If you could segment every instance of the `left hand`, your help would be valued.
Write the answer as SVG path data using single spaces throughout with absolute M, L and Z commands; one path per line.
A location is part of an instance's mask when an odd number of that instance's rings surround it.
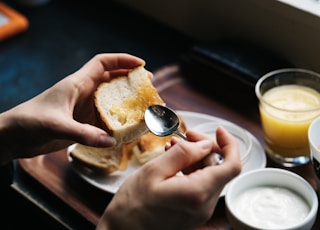
M 75 142 L 91 146 L 100 147 L 109 147 L 115 145 L 115 140 L 108 135 L 105 131 L 95 126 L 97 122 L 94 109 L 93 95 L 99 84 L 105 81 L 109 81 L 114 77 L 121 75 L 126 75 L 133 68 L 144 64 L 144 60 L 128 54 L 99 54 L 94 57 L 79 70 L 60 81 L 42 93 L 26 102 L 21 104 L 6 112 L 0 114 L 0 163 L 20 157 L 30 157 L 62 149 Z

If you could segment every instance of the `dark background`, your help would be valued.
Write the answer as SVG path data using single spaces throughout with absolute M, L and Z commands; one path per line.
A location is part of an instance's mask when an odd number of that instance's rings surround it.
M 104 52 L 124 52 L 133 54 L 142 58 L 146 61 L 146 68 L 151 71 L 176 61 L 178 56 L 192 44 L 192 40 L 140 14 L 111 1 L 87 1 L 51 0 L 47 4 L 33 7 L 20 4 L 16 1 L 5 1 L 10 6 L 27 17 L 30 24 L 28 30 L 0 43 L 0 83 L 2 87 L 1 93 L 0 112 L 36 95 L 65 76 L 75 71 L 96 54 Z

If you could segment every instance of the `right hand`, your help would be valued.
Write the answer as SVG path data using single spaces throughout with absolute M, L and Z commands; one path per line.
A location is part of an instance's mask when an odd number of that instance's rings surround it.
M 193 229 L 207 222 L 213 214 L 223 188 L 232 179 L 240 173 L 241 167 L 238 143 L 235 138 L 224 129 L 219 127 L 216 134 L 217 140 L 215 141 L 205 135 L 190 131 L 187 132 L 188 142 L 181 139 L 174 138 L 170 149 L 164 154 L 150 161 L 144 165 L 127 179 L 113 198 L 97 225 L 97 229 L 142 229 L 162 230 Z M 216 152 L 220 154 L 224 157 L 224 162 L 219 165 L 214 164 L 210 165 L 210 161 L 203 160 L 212 152 Z M 188 167 L 188 173 L 181 176 L 177 176 L 178 172 L 182 171 Z

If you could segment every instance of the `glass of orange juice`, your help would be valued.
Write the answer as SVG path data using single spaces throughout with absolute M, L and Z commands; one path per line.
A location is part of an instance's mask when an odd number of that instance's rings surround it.
M 295 68 L 289 68 L 287 69 L 281 69 L 270 72 L 261 77 L 257 82 L 255 86 L 255 92 L 259 102 L 259 107 L 261 123 L 264 136 L 264 142 L 265 150 L 270 159 L 279 164 L 286 167 L 292 167 L 305 164 L 310 161 L 310 156 L 308 138 L 308 129 L 311 122 L 320 115 L 320 75 L 312 71 Z

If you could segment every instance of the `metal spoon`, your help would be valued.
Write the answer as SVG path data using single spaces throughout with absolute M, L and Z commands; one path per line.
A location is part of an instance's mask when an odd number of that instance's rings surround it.
M 172 134 L 176 134 L 182 138 L 186 140 L 187 140 L 187 138 L 185 134 L 180 131 L 179 132 L 180 122 L 181 124 L 179 117 L 176 113 L 176 112 L 169 108 L 165 106 L 159 105 L 150 105 L 145 111 L 144 116 L 145 122 L 149 130 L 154 134 L 158 136 L 167 136 Z M 221 164 L 223 161 L 222 155 L 215 153 L 212 154 L 212 159 L 208 159 L 211 161 L 214 160 L 217 164 Z
M 179 131 L 180 123 L 181 123 L 179 118 L 177 114 L 171 109 L 165 106 L 159 105 L 152 105 L 148 107 L 147 108 L 144 115 L 145 121 L 145 122 L 147 126 L 151 132 L 158 136 L 167 136 L 172 134 L 176 134 L 186 140 L 187 138 L 185 134 Z

